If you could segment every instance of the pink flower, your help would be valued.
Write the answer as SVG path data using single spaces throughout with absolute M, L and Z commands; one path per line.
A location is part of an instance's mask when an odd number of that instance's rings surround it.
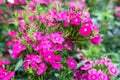
M 62 44 L 64 40 L 64 37 L 63 39 L 62 34 L 60 34 L 56 32 L 57 33 L 52 33 L 51 35 L 51 39 L 53 43 L 55 43 Z
M 84 18 L 90 18 L 90 13 L 89 12 L 84 10 L 83 13 Z
M 7 33 L 7 36 L 9 36 L 13 38 L 16 37 L 18 33 L 15 31 L 11 31 Z
M 5 60 L 1 59 L 3 60 L 0 59 L 0 67 L 4 66 L 2 65 L 7 65 L 11 63 L 9 60 Z
M 90 35 L 92 32 L 91 27 L 89 25 L 85 24 L 84 24 L 80 27 L 79 32 L 80 34 L 85 37 Z
M 47 70 L 47 65 L 46 67 L 45 63 L 40 63 L 37 70 L 37 75 L 40 75 Z
M 52 17 L 59 21 L 67 20 L 68 16 L 67 17 L 67 12 L 66 11 L 62 11 L 59 13 L 58 14 L 56 8 L 53 8 L 52 13 Z
M 99 28 L 96 24 L 92 26 L 92 30 L 96 32 L 99 32 Z
M 60 64 L 60 63 L 62 59 L 60 55 L 54 55 L 54 53 L 49 51 L 45 53 L 44 52 L 43 57 L 45 61 L 50 63 L 54 69 L 59 69 L 57 70 L 62 69 L 62 64 Z
M 1 67 L 0 68 L 0 80 L 9 80 L 13 77 L 14 77 L 15 72 L 13 71 L 7 72 L 7 70 L 6 70 Z
M 63 44 L 54 44 L 52 50 L 55 51 L 62 51 L 64 47 Z
M 81 19 L 80 17 L 76 17 L 75 19 L 74 17 L 71 21 L 72 26 L 73 25 L 78 25 L 76 26 L 80 25 Z
M 63 24 L 64 27 L 68 27 L 69 23 L 68 21 L 65 21 Z
M 102 60 L 95 60 L 95 64 L 100 64 L 98 65 L 104 64 L 104 61 Z
M 62 57 L 59 55 L 55 55 L 54 59 L 56 63 L 57 62 L 58 63 L 62 61 Z
M 89 74 L 88 73 L 84 73 L 84 75 L 83 73 L 80 80 L 88 80 L 88 76 Z
M 118 75 L 118 71 L 116 67 L 117 66 L 112 65 L 110 66 L 109 67 L 109 73 L 114 76 L 117 76 Z
M 107 80 L 111 80 L 111 79 L 108 75 Z
M 67 61 L 66 62 L 70 69 L 73 70 L 71 69 L 76 69 L 77 65 L 77 63 L 72 57 L 68 57 Z
M 77 79 L 78 80 L 80 80 L 78 79 L 82 76 L 79 75 L 81 75 L 79 71 L 79 70 L 75 72 L 74 71 L 73 77 Z
M 18 18 L 19 24 L 20 25 L 19 29 L 20 31 L 24 31 L 26 29 L 26 25 L 24 20 L 22 18 Z
M 2 80 L 9 80 L 13 77 L 14 77 L 15 72 L 13 71 L 9 72 L 5 73 L 5 74 L 2 78 Z
M 26 49 L 26 45 L 25 47 L 20 41 L 16 42 L 15 42 L 13 46 L 12 53 L 13 58 L 16 59 L 20 56 L 22 51 Z
M 0 56 L 0 67 L 4 67 L 2 66 L 7 65 L 11 63 L 11 62 L 12 61 L 3 59 L 1 55 Z
M 40 50 L 44 52 L 50 51 L 50 49 L 54 46 L 52 42 L 46 39 L 40 38 L 44 40 L 43 41 L 39 41 L 39 43 L 37 47 L 38 47 L 38 50 Z
M 24 59 L 24 64 L 23 65 L 25 70 L 28 69 L 29 65 L 31 67 L 29 68 L 35 69 L 38 67 L 36 66 L 42 62 L 42 61 L 40 57 L 41 56 L 39 56 L 35 54 L 27 54 L 25 58 Z
M 112 65 L 112 63 L 110 59 L 106 57 L 103 57 L 102 60 L 104 65 L 108 67 Z
M 88 76 L 88 80 L 99 80 L 97 74 L 97 70 L 95 69 L 91 69 L 87 72 L 90 74 Z
M 25 0 L 19 0 L 20 4 L 25 4 Z
M 92 20 L 89 18 L 84 18 L 82 22 L 84 22 L 82 23 L 88 26 L 92 26 L 93 24 Z
M 34 40 L 41 40 L 41 36 L 43 33 L 44 32 L 37 31 L 33 33 L 33 36 Z
M 97 34 L 92 38 L 91 38 L 90 42 L 93 44 L 99 44 L 103 41 L 100 35 L 101 34 Z
M 14 6 L 13 4 L 9 3 L 7 3 L 7 6 L 10 8 Z
M 62 69 L 62 64 L 56 62 L 52 62 L 51 64 L 53 68 L 58 70 Z
M 100 80 L 108 80 L 108 76 L 103 72 L 102 71 L 98 71 L 97 74 L 97 75 L 99 79 Z
M 49 51 L 49 52 L 44 53 L 43 56 L 43 57 L 45 61 L 50 63 L 54 62 L 55 55 L 54 54 L 54 53 Z
M 72 49 L 72 44 L 71 40 L 67 38 L 64 45 L 64 48 L 71 51 Z

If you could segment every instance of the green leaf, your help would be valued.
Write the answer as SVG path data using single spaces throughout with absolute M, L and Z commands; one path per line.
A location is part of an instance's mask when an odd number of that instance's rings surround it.
M 23 60 L 21 59 L 19 59 L 18 63 L 16 65 L 14 70 L 16 71 L 22 66 Z

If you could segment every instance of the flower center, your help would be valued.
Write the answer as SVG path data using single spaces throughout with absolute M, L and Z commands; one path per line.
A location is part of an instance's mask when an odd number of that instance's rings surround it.
M 86 32 L 87 30 L 85 27 L 84 31 Z

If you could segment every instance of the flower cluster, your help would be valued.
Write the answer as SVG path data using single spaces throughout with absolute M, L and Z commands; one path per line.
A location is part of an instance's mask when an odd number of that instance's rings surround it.
M 0 80 L 9 80 L 13 77 L 14 77 L 15 72 L 13 71 L 8 71 L 4 69 L 4 66 L 10 64 L 10 61 L 8 60 L 1 59 L 3 58 L 0 56 Z
M 80 67 L 79 70 L 74 73 L 74 77 L 78 80 L 111 80 L 110 76 L 108 75 L 117 76 L 118 74 L 118 70 L 115 65 L 112 64 L 111 60 L 105 57 L 104 56 L 101 60 L 89 61 L 81 61 L 85 63 L 85 64 Z
M 44 62 L 43 64 L 41 57 L 40 59 L 39 55 L 31 54 L 27 54 L 25 58 L 24 59 L 24 64 L 23 65 L 25 70 L 29 69 L 29 67 L 32 69 L 37 70 L 37 74 L 39 75 L 43 73 L 45 70 L 46 72 L 47 67 L 46 66 Z
M 53 5 L 49 11 L 47 6 L 42 7 L 40 4 L 43 4 L 47 5 L 49 4 L 48 0 L 31 0 L 29 4 L 26 6 L 26 10 L 24 10 L 16 11 L 15 14 L 16 18 L 15 18 L 17 30 L 15 31 L 10 31 L 7 35 L 11 37 L 11 39 L 7 44 L 9 48 L 11 51 L 11 56 L 15 59 L 22 58 L 23 60 L 23 66 L 26 71 L 32 70 L 35 74 L 39 75 L 43 75 L 43 73 L 49 71 L 47 72 L 52 71 L 51 69 L 60 71 L 64 70 L 68 71 L 69 70 L 76 70 L 78 62 L 74 56 L 74 58 L 72 57 L 76 54 L 74 52 L 76 51 L 74 47 L 75 47 L 74 44 L 80 44 L 76 47 L 81 48 L 84 42 L 86 45 L 89 41 L 92 44 L 99 44 L 103 41 L 99 33 L 99 27 L 91 21 L 90 14 L 87 10 L 83 9 L 84 5 L 81 7 L 77 6 L 77 10 L 75 7 L 75 4 L 80 5 L 76 3 L 72 4 L 68 3 L 69 7 L 67 10 L 60 8 L 59 9 Z M 89 71 L 83 75 L 81 75 L 85 78 L 90 75 L 94 75 L 94 74 L 98 73 L 98 75 L 105 75 L 105 73 L 100 70 L 95 70 L 95 66 L 92 70 L 93 64 L 93 62 L 87 62 L 85 66 L 84 64 L 80 69 L 82 71 Z M 111 73 L 109 74 L 115 75 L 119 74 L 113 71 L 115 70 L 113 70 L 109 72 Z M 80 74 L 82 73 L 78 71 L 75 77 L 78 78 L 77 75 Z M 109 66 L 109 69 L 113 68 L 115 66 Z M 80 79 L 80 80 L 84 79 L 79 75 Z M 94 62 L 95 64 L 99 64 Z M 97 79 L 101 79 L 101 77 Z M 95 79 L 90 78 L 93 80 Z M 44 10 L 45 8 L 46 12 Z M 44 11 L 43 13 L 41 12 Z M 93 74 L 92 73 L 93 70 Z
M 102 42 L 101 36 L 97 33 L 99 32 L 98 27 L 98 26 L 93 24 L 91 20 L 88 12 L 84 10 L 80 11 L 78 10 L 77 12 L 71 9 L 72 10 L 62 10 L 58 12 L 56 8 L 53 8 L 53 9 L 44 14 L 35 15 L 35 14 L 31 16 L 25 16 L 30 20 L 26 21 L 29 23 L 25 23 L 25 22 L 24 18 L 20 15 L 17 20 L 20 27 L 18 29 L 22 32 L 18 33 L 17 33 L 13 31 L 9 32 L 8 36 L 10 36 L 12 37 L 10 42 L 7 43 L 9 44 L 7 45 L 12 46 L 11 53 L 11 54 L 15 60 L 21 56 L 23 57 L 25 56 L 24 61 L 24 65 L 23 63 L 25 70 L 26 70 L 30 68 L 34 70 L 37 70 L 37 74 L 42 74 L 45 70 L 46 72 L 47 67 L 45 64 L 46 62 L 50 64 L 52 67 L 53 68 L 59 70 L 63 68 L 63 65 L 61 64 L 62 60 L 62 55 L 59 53 L 65 50 L 70 51 L 72 50 L 72 40 L 79 41 L 79 39 L 83 37 L 88 37 L 90 40 L 90 36 L 91 36 L 91 43 L 96 44 L 98 44 Z M 69 68 L 72 69 L 76 69 L 77 63 L 72 57 L 65 57 L 68 58 L 66 62 Z M 42 30 L 42 26 L 38 26 L 40 25 L 34 20 L 36 20 L 43 25 L 43 29 Z M 42 65 L 44 65 L 43 70 L 42 72 L 40 67 Z M 31 7 L 34 8 L 31 6 L 29 6 L 29 8 L 27 12 L 30 12 Z M 95 33 L 96 34 L 92 38 L 92 35 L 94 31 Z M 37 54 L 28 54 L 31 53 L 33 53 L 35 50 Z M 31 57 L 35 57 L 32 60 L 31 59 L 30 61 Z M 56 30 L 53 31 L 51 30 L 52 28 Z M 36 12 L 36 9 L 33 10 L 33 14 L 35 10 Z M 13 33 L 15 33 L 14 35 L 10 35 Z M 24 53 L 26 52 L 30 52 L 28 53 Z M 96 36 L 96 35 L 99 35 L 99 36 Z M 26 54 L 28 55 L 24 55 L 25 54 Z M 40 27 L 40 29 L 38 28 Z M 34 67 L 33 65 L 34 63 Z M 41 72 L 39 72 L 40 70 Z M 23 36 L 20 36 L 21 35 Z

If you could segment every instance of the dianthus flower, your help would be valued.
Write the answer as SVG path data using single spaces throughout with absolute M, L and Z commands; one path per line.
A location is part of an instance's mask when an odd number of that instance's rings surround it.
M 14 77 L 15 72 L 13 71 L 8 71 L 3 68 L 3 66 L 10 64 L 10 61 L 8 60 L 1 59 L 3 58 L 0 56 L 0 80 L 9 80 L 13 77 Z
M 72 19 L 71 22 L 72 25 L 78 25 L 76 26 L 80 25 L 81 19 L 80 17 L 76 17 Z
M 101 34 L 96 34 L 92 39 L 91 37 L 90 42 L 93 44 L 99 44 L 103 41 L 100 35 Z
M 86 24 L 84 24 L 80 27 L 79 32 L 80 34 L 85 37 L 89 36 L 92 32 L 92 30 L 90 26 Z
M 51 39 L 53 43 L 55 43 L 62 44 L 64 40 L 64 37 L 63 39 L 62 34 L 56 33 L 52 33 L 51 35 Z
M 45 63 L 41 62 L 43 63 L 41 63 L 38 65 L 37 74 L 40 75 L 47 70 L 47 65 L 46 67 Z
M 39 58 L 41 57 L 35 54 L 27 54 L 25 58 L 24 59 L 24 64 L 23 65 L 25 70 L 26 70 L 30 67 L 32 69 L 36 69 L 39 63 L 40 64 L 42 62 L 41 58 Z
M 70 69 L 73 70 L 71 69 L 76 69 L 77 65 L 77 63 L 72 57 L 68 57 L 67 61 L 66 62 Z
M 97 72 L 98 80 L 108 80 L 108 76 L 103 72 L 101 70 Z
M 14 59 L 16 59 L 20 56 L 22 51 L 26 49 L 26 45 L 25 47 L 20 41 L 18 41 L 14 43 L 12 50 L 12 55 Z
M 64 48 L 71 51 L 72 49 L 72 43 L 70 39 L 68 39 L 70 38 L 66 39 L 64 46 Z
M 88 80 L 99 80 L 97 74 L 97 70 L 95 69 L 91 69 L 87 72 L 90 74 L 88 76 Z
M 116 67 L 117 66 L 112 65 L 108 67 L 109 71 L 110 74 L 114 76 L 117 76 L 118 75 L 118 71 Z

